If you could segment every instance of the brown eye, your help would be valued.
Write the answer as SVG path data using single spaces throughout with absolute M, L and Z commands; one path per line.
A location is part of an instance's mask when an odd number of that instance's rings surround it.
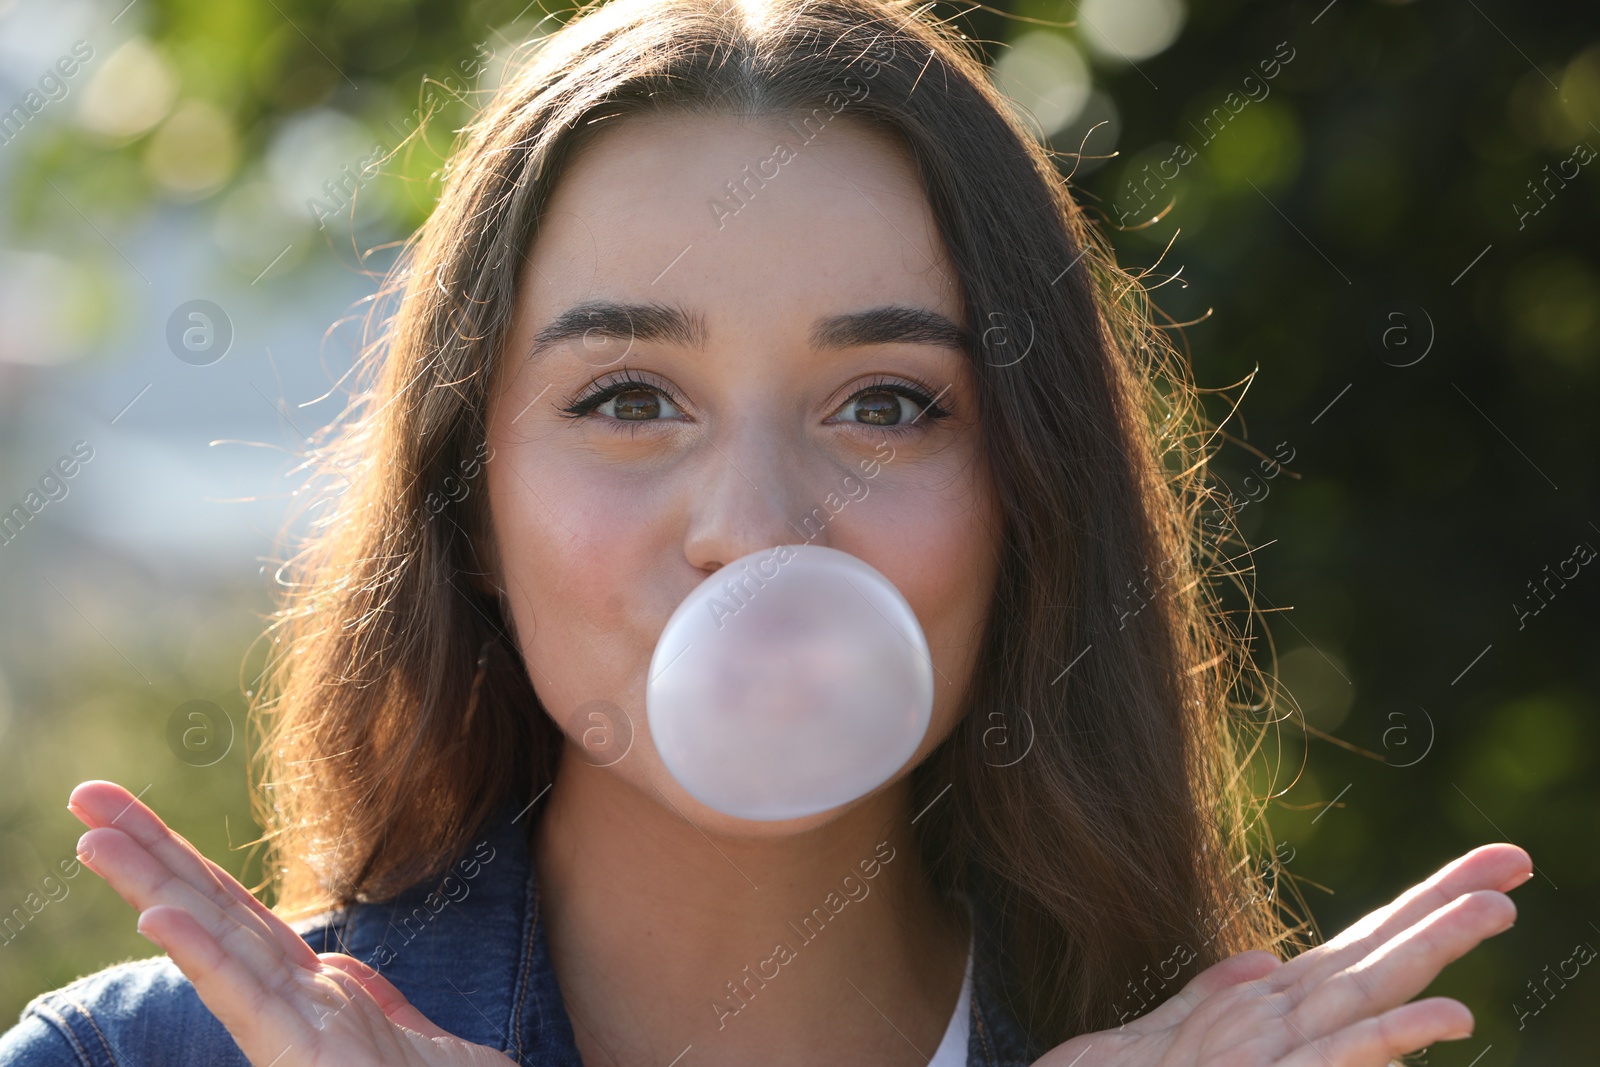
M 613 424 L 623 421 L 639 422 L 668 421 L 683 414 L 673 397 L 662 387 L 635 380 L 626 380 L 602 386 L 583 398 L 559 409 L 566 416 L 578 418 L 594 414 L 604 417 L 604 421 Z
M 883 391 L 860 394 L 852 404 L 855 421 L 872 425 L 894 425 L 915 415 L 905 416 L 902 403 L 907 399 L 900 395 Z
M 633 389 L 618 394 L 613 398 L 614 406 L 614 417 L 623 420 L 649 420 L 657 417 L 661 412 L 660 395 L 651 390 Z
M 931 423 L 950 414 L 921 388 L 892 381 L 872 382 L 852 396 L 830 421 L 838 420 L 903 432 L 926 429 Z

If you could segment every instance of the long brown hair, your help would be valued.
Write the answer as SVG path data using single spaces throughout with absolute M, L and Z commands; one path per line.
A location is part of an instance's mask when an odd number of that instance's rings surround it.
M 983 437 L 1003 509 L 1003 559 L 964 720 L 911 777 L 924 868 L 940 889 L 982 901 L 996 931 L 979 948 L 997 964 L 1007 1002 L 1041 1047 L 1109 1026 L 1176 990 L 1193 972 L 1245 948 L 1283 948 L 1294 936 L 1250 847 L 1265 822 L 1248 783 L 1247 710 L 1272 706 L 1270 698 L 1239 696 L 1243 682 L 1262 679 L 1216 588 L 1235 577 L 1204 530 L 1210 428 L 1186 363 L 1153 319 L 1146 292 L 1070 195 L 1058 166 L 991 86 L 975 44 L 897 0 L 611 0 L 537 41 L 468 128 L 449 162 L 439 205 L 407 247 L 384 292 L 395 300 L 366 353 L 352 414 L 320 450 L 324 511 L 284 572 L 284 602 L 271 627 L 268 679 L 254 710 L 263 733 L 261 789 L 254 793 L 277 910 L 292 917 L 351 901 L 382 900 L 438 872 L 485 816 L 510 799 L 531 799 L 553 776 L 563 737 L 540 706 L 498 597 L 478 573 L 473 545 L 487 528 L 480 466 L 490 385 L 513 314 L 521 265 L 566 162 L 621 115 L 662 112 L 847 118 L 893 134 L 914 160 L 967 300 Z

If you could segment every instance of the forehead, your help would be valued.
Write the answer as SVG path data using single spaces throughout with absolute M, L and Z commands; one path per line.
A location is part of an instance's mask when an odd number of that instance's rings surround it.
M 901 143 L 885 133 L 824 108 L 794 117 L 634 115 L 595 135 L 566 167 L 547 206 L 530 254 L 524 315 L 549 317 L 571 302 L 599 297 L 679 304 L 704 311 L 712 331 L 790 325 L 807 330 L 816 314 L 889 303 L 925 306 L 965 325 L 960 289 L 914 165 Z

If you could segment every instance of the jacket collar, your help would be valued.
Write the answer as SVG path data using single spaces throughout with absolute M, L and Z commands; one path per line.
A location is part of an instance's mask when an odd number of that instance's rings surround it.
M 501 1049 L 521 1063 L 581 1066 L 544 934 L 526 831 L 534 806 L 505 804 L 488 818 L 444 874 L 408 889 L 390 901 L 357 904 L 317 915 L 293 925 L 317 952 L 344 952 L 378 969 L 431 1021 L 463 1039 Z

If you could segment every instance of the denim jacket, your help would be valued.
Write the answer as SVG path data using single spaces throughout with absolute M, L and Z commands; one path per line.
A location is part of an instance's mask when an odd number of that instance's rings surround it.
M 525 1067 L 582 1067 L 550 955 L 522 815 L 509 805 L 480 828 L 474 844 L 437 883 L 415 886 L 391 900 L 329 911 L 292 925 L 317 952 L 344 952 L 378 968 L 430 1021 L 466 1040 L 495 1048 Z M 167 956 L 117 963 L 31 1000 L 15 1026 L 0 1036 L 0 1067 L 195 1067 L 247 1067 L 248 1061 L 225 1028 L 202 1003 L 189 980 Z M 975 958 L 967 1063 L 973 1067 L 1024 1067 L 1038 1056 L 996 997 L 982 952 Z

